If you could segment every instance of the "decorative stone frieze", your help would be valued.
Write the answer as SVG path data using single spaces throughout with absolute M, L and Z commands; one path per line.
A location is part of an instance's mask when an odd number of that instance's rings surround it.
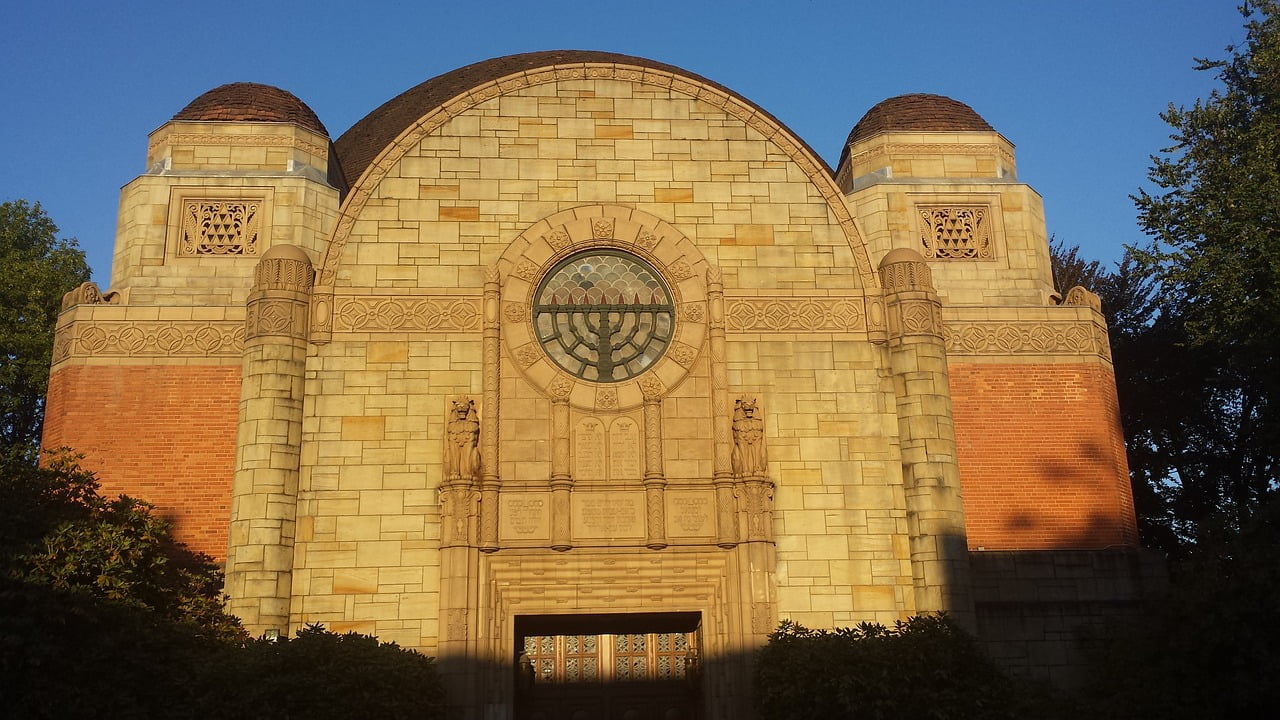
M 138 321 L 73 323 L 58 330 L 58 340 L 54 343 L 53 361 L 54 365 L 74 358 L 107 357 L 125 358 L 212 357 L 237 357 L 242 354 L 245 335 L 245 322 L 236 320 L 199 322 Z

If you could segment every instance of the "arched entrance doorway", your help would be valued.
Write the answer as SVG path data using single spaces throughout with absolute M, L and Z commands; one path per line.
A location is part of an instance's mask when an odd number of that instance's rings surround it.
M 633 613 L 581 615 L 536 615 L 516 617 L 516 720 L 695 720 L 701 716 L 702 695 L 700 677 L 700 613 Z

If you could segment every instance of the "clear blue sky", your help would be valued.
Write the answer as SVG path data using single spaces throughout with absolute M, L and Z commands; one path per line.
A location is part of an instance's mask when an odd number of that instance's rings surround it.
M 313 108 L 335 138 L 377 105 L 424 80 L 473 61 L 512 53 L 549 49 L 594 49 L 643 56 L 685 68 L 726 85 L 772 112 L 834 165 L 851 126 L 883 98 L 910 92 L 936 92 L 968 103 L 1016 146 L 1019 176 L 1044 196 L 1049 231 L 1104 262 L 1118 259 L 1123 243 L 1143 243 L 1128 195 L 1144 184 L 1150 155 L 1168 145 L 1169 129 L 1157 116 L 1169 103 L 1190 104 L 1217 85 L 1211 74 L 1192 71 L 1193 57 L 1223 58 L 1225 46 L 1245 39 L 1236 0 L 889 1 L 817 0 L 727 2 L 652 0 L 442 2 L 278 1 L 139 2 L 7 0 L 0 7 L 0 200 L 22 198 L 41 202 L 66 236 L 79 238 L 100 283 L 108 279 L 119 188 L 144 170 L 147 135 L 206 89 L 228 82 L 253 80 L 292 91 Z

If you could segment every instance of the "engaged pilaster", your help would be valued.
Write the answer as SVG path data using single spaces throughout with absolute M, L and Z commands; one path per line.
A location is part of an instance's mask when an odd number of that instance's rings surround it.
M 250 633 L 257 635 L 271 629 L 287 634 L 291 588 L 310 295 L 315 273 L 306 253 L 293 245 L 277 245 L 266 252 L 256 267 L 253 288 L 247 300 L 236 470 L 232 491 L 230 533 L 226 576 L 229 610 L 241 618 Z
M 941 307 L 928 267 L 918 252 L 898 248 L 886 254 L 880 264 L 880 275 L 885 297 L 888 326 L 888 345 L 898 413 L 903 479 L 907 505 L 910 549 L 917 612 L 947 612 L 964 624 L 973 626 L 973 612 L 968 557 L 946 357 L 942 332 Z

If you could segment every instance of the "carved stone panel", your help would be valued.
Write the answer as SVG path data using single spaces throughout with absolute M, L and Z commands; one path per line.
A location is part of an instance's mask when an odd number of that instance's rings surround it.
M 930 259 L 992 259 L 992 247 L 989 217 L 990 209 L 985 206 L 922 206 L 918 208 L 923 256 Z
M 625 492 L 586 492 L 578 491 L 572 495 L 572 527 L 575 544 L 581 544 L 585 541 L 596 540 L 632 540 L 641 541 L 645 536 L 645 497 L 643 491 Z
M 185 199 L 182 204 L 181 233 L 178 248 L 180 256 L 257 256 L 260 249 L 261 199 L 230 200 L 218 199 Z
M 572 474 L 575 480 L 601 480 L 606 478 L 606 439 L 604 423 L 597 418 L 589 417 L 580 420 L 574 425 L 573 442 L 573 465 Z
M 644 474 L 641 462 L 639 427 L 635 420 L 628 417 L 616 418 L 610 423 L 608 435 L 609 465 L 609 480 L 640 480 Z
M 551 500 L 548 493 L 525 493 L 503 492 L 500 507 L 499 532 L 502 542 L 550 541 L 550 510 Z
M 716 532 L 716 500 L 713 490 L 676 490 L 668 489 L 665 494 L 667 511 L 666 518 L 668 538 L 674 539 L 705 540 L 715 537 Z

